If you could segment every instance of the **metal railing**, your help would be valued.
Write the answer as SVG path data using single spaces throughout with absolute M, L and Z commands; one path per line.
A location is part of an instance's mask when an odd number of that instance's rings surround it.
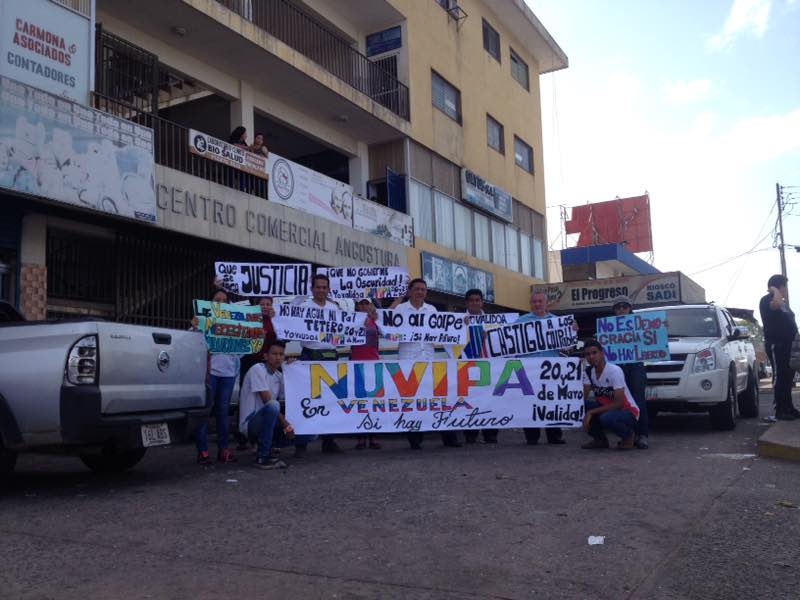
M 410 111 L 408 87 L 308 15 L 286 0 L 215 0 L 220 4 L 244 18 L 312 60 L 343 81 L 404 119 L 409 121 Z
M 133 106 L 97 93 L 93 93 L 93 106 L 97 109 L 153 129 L 154 133 L 154 151 L 156 163 L 222 185 L 266 199 L 268 192 L 268 184 L 267 180 L 195 154 L 189 152 L 189 129 L 183 126 L 139 109 Z

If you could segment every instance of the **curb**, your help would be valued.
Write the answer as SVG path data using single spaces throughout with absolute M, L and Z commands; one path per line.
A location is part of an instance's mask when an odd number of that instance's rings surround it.
M 775 458 L 800 462 L 800 422 L 796 421 L 779 421 L 770 426 L 760 437 L 757 444 L 757 454 L 761 457 Z

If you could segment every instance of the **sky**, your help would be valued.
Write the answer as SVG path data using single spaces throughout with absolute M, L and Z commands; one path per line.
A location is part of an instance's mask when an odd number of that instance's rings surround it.
M 649 193 L 654 246 L 653 263 L 660 271 L 682 271 L 705 289 L 707 300 L 734 307 L 756 309 L 770 275 L 780 272 L 779 251 L 775 248 L 776 182 L 785 186 L 786 204 L 783 221 L 785 244 L 800 246 L 800 0 L 525 0 L 569 58 L 569 68 L 541 77 L 544 160 L 549 243 L 552 250 L 564 248 L 559 205 L 568 207 Z M 790 297 L 800 309 L 800 254 L 790 247 L 785 250 Z M 578 236 L 569 235 L 567 245 L 574 246 Z

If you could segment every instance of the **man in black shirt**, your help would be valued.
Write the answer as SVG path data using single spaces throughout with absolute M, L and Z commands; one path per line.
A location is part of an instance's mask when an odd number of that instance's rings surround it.
M 779 274 L 771 276 L 768 282 L 768 294 L 761 298 L 759 307 L 764 329 L 766 350 L 770 357 L 775 374 L 774 392 L 776 412 L 776 418 L 780 420 L 794 420 L 800 416 L 800 412 L 793 405 L 791 395 L 795 371 L 790 366 L 790 353 L 793 339 L 798 332 L 794 314 L 789 307 L 786 299 L 788 295 L 788 278 Z

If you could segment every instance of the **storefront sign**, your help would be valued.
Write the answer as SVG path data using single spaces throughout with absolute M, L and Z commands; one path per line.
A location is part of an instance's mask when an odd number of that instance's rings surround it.
M 467 328 L 465 324 L 464 313 L 434 312 L 409 312 L 405 313 L 391 309 L 377 310 L 378 316 L 376 320 L 380 331 L 381 336 L 395 342 L 415 342 L 446 345 L 462 345 L 467 343 Z
M 89 99 L 90 49 L 93 39 L 89 17 L 81 15 L 49 0 L 0 0 L 0 74 L 63 98 L 67 98 L 82 104 L 87 104 Z
M 560 283 L 545 285 L 533 285 L 532 290 L 546 293 L 548 297 L 548 309 L 553 310 L 567 311 L 579 308 L 597 308 L 608 307 L 610 311 L 613 300 L 617 296 L 624 295 L 630 298 L 635 308 L 642 306 L 705 302 L 705 294 L 702 288 L 680 272 L 667 273 Z
M 462 296 L 470 289 L 480 289 L 486 302 L 494 302 L 495 298 L 494 289 L 494 274 L 463 264 L 454 262 L 442 257 L 424 251 L 421 253 L 422 259 L 422 273 L 429 289 L 452 295 Z
M 0 187 L 103 212 L 149 222 L 156 222 L 156 202 L 154 186 L 153 130 L 3 77 L 0 80 Z
M 502 357 L 532 354 L 537 352 L 558 350 L 576 345 L 577 341 L 577 334 L 573 327 L 574 320 L 571 315 L 519 321 L 510 325 L 503 326 L 487 331 L 484 344 L 485 351 L 489 357 Z
M 539 427 L 579 427 L 584 415 L 583 392 L 579 359 L 557 358 L 523 358 L 458 361 L 297 362 L 283 366 L 286 398 L 286 416 L 299 434 L 354 433 L 365 434 L 419 431 L 455 431 L 469 429 Z
M 215 278 L 226 291 L 241 296 L 303 296 L 308 295 L 311 277 L 311 265 L 302 263 L 283 264 L 215 262 Z
M 609 361 L 619 364 L 634 362 L 659 361 L 670 360 L 667 325 L 667 315 L 665 311 L 648 311 L 645 315 L 633 314 L 597 319 L 597 340 L 603 345 L 606 356 Z
M 194 300 L 195 314 L 198 319 L 198 329 L 205 336 L 209 353 L 242 354 L 261 352 L 263 345 L 264 332 L 262 327 L 263 321 L 260 306 L 254 306 L 214 302 L 203 300 Z
M 267 158 L 261 154 L 255 153 L 193 129 L 189 129 L 189 148 L 190 152 L 229 166 L 264 179 L 268 179 Z
M 510 223 L 513 222 L 513 213 L 512 198 L 510 194 L 501 188 L 490 183 L 468 169 L 462 168 L 461 174 L 462 186 L 462 196 L 463 200 L 496 216 Z
M 358 230 L 363 231 L 379 237 L 383 237 L 406 246 L 414 246 L 413 220 L 411 216 L 357 196 L 353 200 L 353 227 Z
M 373 299 L 394 298 L 401 298 L 406 295 L 409 278 L 408 272 L 405 268 L 391 267 L 366 267 L 352 267 L 318 268 L 316 273 L 327 275 L 330 282 L 330 293 L 333 298 L 338 299 L 348 298 L 352 299 L 369 298 Z
M 278 339 L 289 341 L 312 342 L 319 342 L 337 346 L 362 345 L 366 343 L 366 335 L 365 322 L 367 314 L 362 312 L 350 312 L 304 304 L 303 305 L 279 304 L 272 322 Z

